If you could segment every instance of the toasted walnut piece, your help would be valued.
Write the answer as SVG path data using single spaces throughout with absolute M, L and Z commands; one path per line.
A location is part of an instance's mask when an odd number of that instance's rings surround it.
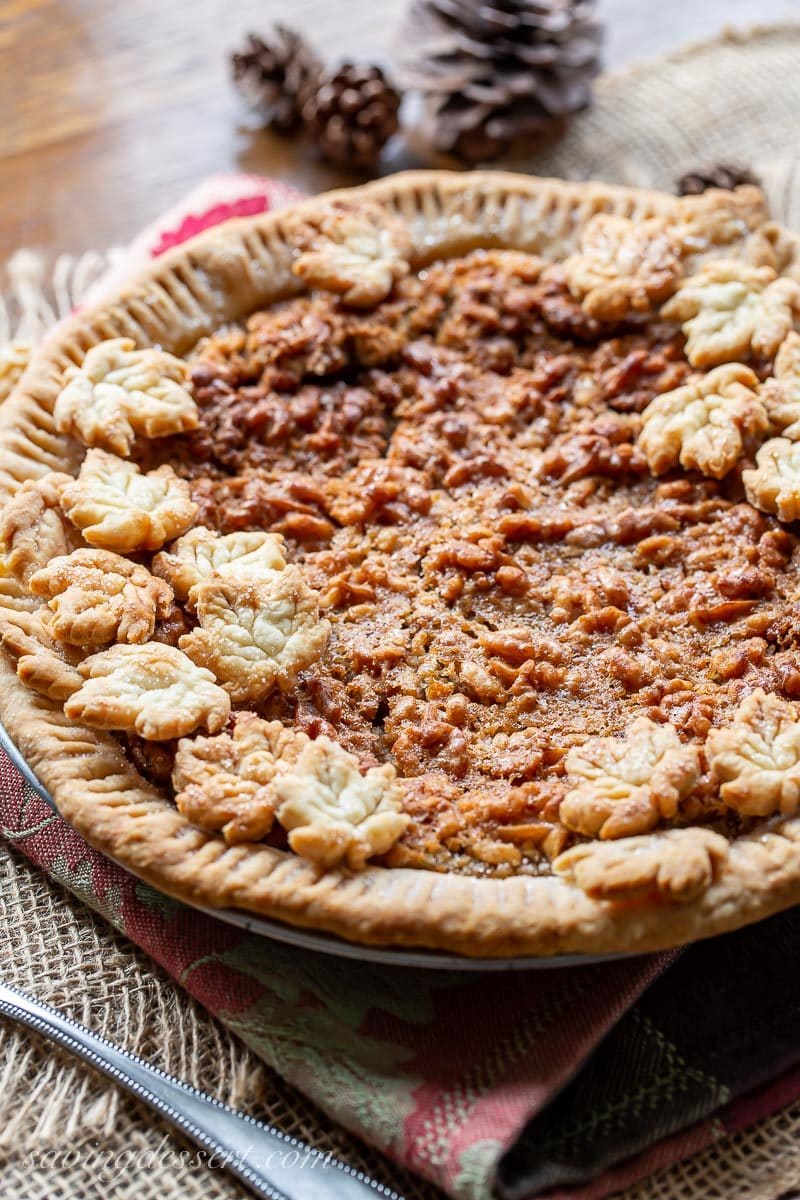
M 173 777 L 177 808 L 193 823 L 213 831 L 221 830 L 228 844 L 261 840 L 271 829 L 278 799 L 274 784 L 279 772 L 294 763 L 309 740 L 305 733 L 287 728 L 277 721 L 267 722 L 250 713 L 237 714 L 233 732 L 181 740 L 178 746 Z
M 284 689 L 291 687 L 298 672 L 319 658 L 326 646 L 331 624 L 319 618 L 319 597 L 305 582 L 299 568 L 289 565 L 284 570 L 272 572 L 271 578 L 244 580 L 214 571 L 196 589 L 196 608 L 200 627 L 180 639 L 179 645 L 195 662 L 210 669 L 226 688 L 236 703 L 262 698 L 276 685 Z
M 713 260 L 704 265 L 697 274 L 686 280 L 677 292 L 661 309 L 662 317 L 680 322 L 687 338 L 686 355 L 694 366 L 705 367 L 742 358 L 751 353 L 768 356 L 774 355 L 782 341 L 793 328 L 795 316 L 800 312 L 800 284 L 788 278 L 778 278 L 770 267 L 752 267 L 737 261 Z
M 765 405 L 773 431 L 792 441 L 800 441 L 800 334 L 792 330 L 781 344 L 775 359 L 772 376 L 763 383 L 760 394 Z
M 697 748 L 681 744 L 674 726 L 657 724 L 645 716 L 633 722 L 624 738 L 590 737 L 581 747 L 571 749 L 566 758 L 566 766 L 570 775 L 584 781 L 567 793 L 559 808 L 559 818 L 568 830 L 604 840 L 628 837 L 649 831 L 661 820 L 676 816 L 679 803 L 695 785 L 701 773 Z
M 790 522 L 800 519 L 800 443 L 782 437 L 771 439 L 764 443 L 756 454 L 756 467 L 741 472 L 747 498 L 753 506 L 765 512 L 775 513 L 781 521 Z
M 88 451 L 77 478 L 63 488 L 61 498 L 63 510 L 92 546 L 124 553 L 145 549 L 158 550 L 164 542 L 186 532 L 197 515 L 198 507 L 190 498 L 189 486 L 167 464 L 145 474 L 135 465 L 99 449 Z
M 774 813 L 793 814 L 800 808 L 800 723 L 795 705 L 758 688 L 737 707 L 732 726 L 710 731 L 706 743 L 706 751 L 711 772 L 721 784 L 720 797 L 726 805 L 747 816 L 767 816 Z
M 7 502 L 0 513 L 0 549 L 4 554 L 7 567 L 13 576 L 26 586 L 31 575 L 54 557 L 67 554 L 80 542 L 79 534 L 64 520 L 60 509 L 61 493 L 65 485 L 72 483 L 72 478 L 64 473 L 52 472 L 39 479 L 26 481 Z
M 230 700 L 226 692 L 215 683 L 213 675 L 195 664 L 181 651 L 169 645 L 151 642 L 142 645 L 120 644 L 90 657 L 80 664 L 79 671 L 84 680 L 79 690 L 70 697 L 65 707 L 67 717 L 95 728 L 135 732 L 145 739 L 159 741 L 182 737 L 202 725 L 212 733 L 219 732 L 230 716 Z
M 183 361 L 159 349 L 136 350 L 134 342 L 126 337 L 101 342 L 87 353 L 81 366 L 69 368 L 65 374 L 66 384 L 57 398 L 54 410 L 54 420 L 58 432 L 71 434 L 90 447 L 100 447 L 123 456 L 129 455 L 136 433 L 151 438 L 181 433 L 196 428 L 199 422 L 197 406 L 185 386 L 188 380 L 188 368 Z
M 60 641 L 83 647 L 101 646 L 113 641 L 141 643 L 152 637 L 157 619 L 166 617 L 170 611 L 173 597 L 172 590 L 166 582 L 153 576 L 145 567 L 112 552 L 87 548 L 76 550 L 73 554 L 57 558 L 31 576 L 29 586 L 32 594 L 47 598 L 52 614 L 47 623 L 54 636 Z
M 280 535 L 264 532 L 238 532 L 222 535 L 204 526 L 199 526 L 176 541 L 168 551 L 163 551 L 154 557 L 152 566 L 153 572 L 168 581 L 179 598 L 194 603 L 196 589 L 213 571 L 241 579 L 270 578 L 273 572 L 283 570 L 285 564 L 283 539 Z
M 728 857 L 729 844 L 721 835 L 699 827 L 694 827 L 627 839 L 613 843 L 592 842 L 576 845 L 561 854 L 553 863 L 555 873 L 579 887 L 593 899 L 619 901 L 655 894 L 674 902 L 689 902 L 707 889 Z
M 407 828 L 409 817 L 402 813 L 402 792 L 396 781 L 395 768 L 389 764 L 372 767 L 362 774 L 357 759 L 324 734 L 305 746 L 296 761 L 277 777 L 275 785 L 280 804 L 277 810 L 278 821 L 289 833 L 289 845 L 294 852 L 324 867 L 331 867 L 343 861 L 353 869 L 362 869 L 370 857 L 386 853 Z
M 563 267 L 570 290 L 590 317 L 600 320 L 618 320 L 633 312 L 646 311 L 673 292 L 683 272 L 678 247 L 663 222 L 658 218 L 637 222 L 609 214 L 598 214 L 588 222 L 581 235 L 580 252 L 567 259 Z
M 0 609 L 0 645 L 15 660 L 18 678 L 28 687 L 52 700 L 63 701 L 80 687 L 82 680 L 76 665 L 79 657 L 68 648 L 57 646 L 43 619 L 46 609 L 36 611 Z
M 24 340 L 16 340 L 0 344 L 0 403 L 8 397 L 27 367 L 32 350 L 31 344 Z
M 395 282 L 409 272 L 410 237 L 403 223 L 376 205 L 360 205 L 355 211 L 343 205 L 335 205 L 317 221 L 313 230 L 306 228 L 300 238 L 303 250 L 293 265 L 293 270 L 308 286 L 340 293 L 345 303 L 358 307 L 368 307 L 378 304 L 389 294 Z
M 658 475 L 679 465 L 718 479 L 731 471 L 751 443 L 767 434 L 769 426 L 766 407 L 757 393 L 758 379 L 750 369 L 739 364 L 728 364 L 714 369 L 703 377 L 655 398 L 643 412 L 639 445 L 647 459 L 651 472 Z

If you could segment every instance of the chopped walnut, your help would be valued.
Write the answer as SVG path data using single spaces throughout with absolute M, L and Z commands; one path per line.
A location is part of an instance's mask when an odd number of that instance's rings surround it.
M 655 895 L 673 902 L 687 902 L 697 897 L 711 885 L 728 856 L 730 844 L 720 835 L 700 826 L 627 839 L 614 843 L 591 842 L 575 845 L 556 858 L 553 865 L 556 874 L 579 887 L 594 899 L 609 901 L 627 901 L 634 898 Z
M 167 580 L 179 598 L 194 603 L 197 588 L 213 571 L 242 580 L 269 578 L 273 572 L 283 570 L 285 564 L 283 539 L 280 535 L 264 532 L 238 532 L 222 535 L 204 526 L 200 526 L 191 530 L 172 545 L 169 551 L 163 551 L 154 557 L 152 566 L 154 573 Z
M 293 266 L 294 272 L 310 287 L 323 289 L 341 294 L 345 303 L 358 307 L 370 307 L 379 303 L 389 295 L 395 282 L 409 272 L 410 239 L 402 222 L 377 206 L 360 206 L 356 212 L 340 204 L 332 207 L 316 224 L 316 229 L 304 232 L 303 240 L 306 244 Z
M 666 319 L 679 321 L 687 338 L 686 354 L 692 365 L 704 367 L 739 359 L 751 353 L 772 357 L 788 333 L 792 330 L 795 317 L 800 311 L 800 283 L 787 278 L 778 278 L 770 267 L 753 267 L 737 261 L 713 260 L 704 265 L 697 274 L 687 279 L 672 298 L 663 306 L 661 313 Z
M 741 472 L 747 498 L 753 506 L 765 512 L 775 513 L 781 521 L 791 522 L 800 518 L 800 443 L 782 437 L 770 439 L 761 446 L 756 456 L 756 467 Z
M 794 814 L 800 806 L 800 726 L 796 706 L 758 688 L 737 707 L 732 726 L 712 730 L 707 737 L 706 748 L 709 765 L 716 779 L 721 782 L 720 797 L 726 805 L 747 816 L 767 816 L 775 813 Z
M 56 639 L 81 647 L 97 647 L 113 641 L 136 643 L 145 642 L 153 636 L 156 620 L 168 616 L 173 598 L 172 590 L 166 582 L 153 576 L 145 567 L 109 551 L 85 548 L 55 559 L 31 576 L 29 586 L 32 594 L 47 598 L 52 614 L 46 623 Z
M 179 645 L 195 662 L 212 670 L 237 703 L 263 698 L 276 684 L 283 689 L 290 688 L 298 672 L 319 658 L 326 646 L 331 624 L 319 618 L 319 597 L 305 582 L 299 567 L 289 566 L 283 570 L 272 572 L 271 578 L 243 580 L 214 571 L 196 589 L 196 608 L 200 627 L 180 639 Z
M 649 831 L 661 820 L 676 816 L 679 803 L 692 789 L 700 775 L 699 755 L 695 747 L 682 745 L 672 725 L 659 725 L 644 716 L 633 722 L 624 738 L 602 737 L 589 738 L 582 746 L 569 751 L 565 762 L 570 775 L 584 781 L 567 793 L 560 807 L 559 816 L 566 828 L 589 837 L 598 837 L 604 840 L 628 837 Z
M 716 368 L 701 378 L 655 398 L 644 411 L 639 442 L 653 474 L 662 474 L 679 464 L 687 469 L 695 469 L 712 478 L 722 478 L 733 468 L 755 439 L 766 436 L 769 426 L 766 408 L 757 393 L 758 379 L 749 368 L 738 364 L 728 364 Z
M 67 717 L 95 728 L 133 732 L 148 740 L 161 741 L 182 737 L 203 725 L 213 734 L 223 728 L 230 714 L 230 700 L 227 693 L 217 685 L 212 674 L 194 663 L 180 650 L 164 644 L 151 642 L 142 645 L 120 644 L 90 657 L 80 664 L 79 670 L 84 682 L 66 703 L 64 711 Z
M 43 618 L 46 608 L 34 612 L 2 608 L 0 612 L 0 645 L 15 660 L 17 675 L 26 686 L 52 700 L 63 701 L 80 687 L 82 681 L 76 665 L 80 657 L 69 648 L 58 645 L 53 639 Z
M 309 739 L 303 732 L 287 728 L 278 721 L 267 722 L 250 713 L 239 713 L 233 731 L 213 736 L 182 740 L 178 746 L 173 777 L 177 808 L 190 820 L 204 829 L 221 832 L 229 844 L 260 841 L 272 828 L 278 799 L 274 784 L 279 772 L 294 763 Z
M 649 311 L 654 304 L 664 300 L 675 288 L 683 273 L 678 248 L 663 222 L 657 218 L 637 222 L 609 214 L 598 214 L 588 222 L 581 235 L 580 252 L 565 261 L 563 267 L 571 293 L 582 302 L 582 307 L 591 318 L 608 321 L 620 320 L 632 312 Z
M 65 374 L 66 384 L 57 398 L 54 410 L 54 421 L 58 432 L 71 434 L 90 447 L 99 447 L 125 457 L 129 456 L 136 433 L 151 438 L 186 432 L 197 427 L 199 422 L 196 403 L 184 385 L 188 379 L 188 368 L 183 361 L 159 349 L 136 350 L 134 342 L 128 338 L 118 338 L 99 343 L 86 354 L 81 367 L 70 367 Z
M 792 330 L 782 342 L 774 361 L 773 376 L 767 379 L 761 387 L 761 393 L 773 430 L 792 441 L 800 441 L 800 334 Z
M 345 861 L 351 869 L 362 869 L 370 857 L 386 853 L 407 828 L 409 817 L 402 813 L 402 792 L 396 781 L 395 768 L 389 764 L 372 767 L 362 774 L 357 759 L 324 735 L 306 744 L 296 761 L 280 774 L 275 783 L 280 805 L 277 811 L 278 820 L 289 833 L 289 845 L 294 852 L 326 868 Z
M 190 499 L 189 485 L 167 465 L 143 474 L 136 465 L 99 449 L 88 450 L 78 477 L 63 488 L 61 496 L 62 508 L 71 521 L 81 530 L 87 542 L 96 547 L 126 553 L 144 549 L 159 549 L 164 542 L 186 532 L 195 519 L 199 507 Z
M 32 348 L 31 344 L 23 340 L 16 340 L 0 344 L 0 403 L 8 397 L 27 367 Z
M 73 481 L 69 475 L 52 471 L 38 480 L 26 480 L 7 502 L 0 513 L 0 548 L 4 554 L 6 566 L 14 577 L 27 586 L 30 576 L 54 557 L 68 554 L 80 541 L 79 535 L 63 518 L 60 507 L 62 489 Z

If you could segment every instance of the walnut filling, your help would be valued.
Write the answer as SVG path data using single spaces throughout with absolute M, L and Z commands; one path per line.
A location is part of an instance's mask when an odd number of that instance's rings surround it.
M 355 756 L 364 771 L 383 763 L 395 767 L 409 824 L 387 856 L 390 864 L 485 873 L 548 872 L 551 859 L 584 836 L 612 837 L 697 822 L 730 834 L 747 827 L 747 810 L 723 803 L 703 749 L 709 730 L 732 724 L 739 703 L 757 687 L 790 699 L 800 698 L 800 637 L 787 615 L 798 602 L 795 535 L 747 502 L 735 453 L 720 481 L 666 462 L 651 477 L 641 413 L 654 398 L 695 381 L 679 327 L 647 314 L 616 325 L 602 324 L 571 294 L 564 273 L 518 252 L 481 251 L 399 279 L 389 297 L 367 309 L 356 309 L 329 293 L 313 293 L 251 317 L 245 327 L 224 329 L 199 345 L 189 359 L 190 385 L 200 424 L 184 434 L 134 443 L 131 458 L 146 472 L 168 464 L 189 483 L 199 522 L 224 536 L 254 530 L 283 536 L 287 560 L 321 598 L 321 618 L 331 624 L 326 646 L 300 662 L 289 689 L 248 690 L 247 709 L 315 738 L 326 736 Z M 662 788 L 622 771 L 625 812 L 619 811 L 615 768 L 600 810 L 587 773 L 572 769 L 588 739 L 625 738 L 636 720 L 669 731 Z M 166 749 L 131 737 L 137 764 L 162 782 Z M 162 621 L 155 634 L 162 641 L 189 646 L 185 623 Z M 747 384 L 756 390 L 772 364 L 757 358 Z M 624 750 L 603 742 L 615 762 Z

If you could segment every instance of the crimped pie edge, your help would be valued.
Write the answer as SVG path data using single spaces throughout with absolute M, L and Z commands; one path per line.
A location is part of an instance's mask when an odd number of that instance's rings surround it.
M 213 907 L 230 905 L 367 944 L 427 946 L 474 956 L 648 951 L 721 932 L 777 912 L 800 899 L 800 819 L 765 822 L 754 834 L 735 840 L 712 885 L 688 903 L 642 902 L 613 903 L 589 898 L 580 888 L 556 877 L 481 878 L 372 866 L 359 873 L 319 869 L 296 856 L 262 845 L 226 846 L 222 837 L 196 829 L 139 774 L 112 737 L 71 724 L 57 706 L 25 688 L 4 658 L 0 662 L 0 714 L 10 734 L 69 822 L 90 842 L 142 878 L 179 899 Z M 52 410 L 65 367 L 78 363 L 93 344 L 114 337 L 133 337 L 139 347 L 158 344 L 178 355 L 222 324 L 301 290 L 291 271 L 292 251 L 283 230 L 289 215 L 313 213 L 336 197 L 380 202 L 403 217 L 411 232 L 415 265 L 434 257 L 460 254 L 480 244 L 495 244 L 561 258 L 575 247 L 577 233 L 591 216 L 602 211 L 639 219 L 690 211 L 697 199 L 680 200 L 662 193 L 590 183 L 569 183 L 495 172 L 464 174 L 413 172 L 344 192 L 330 193 L 274 214 L 228 222 L 163 256 L 114 298 L 61 324 L 42 347 L 0 413 L 0 501 L 24 479 L 78 466 L 74 445 L 54 431 Z M 799 276 L 800 239 L 766 222 L 754 195 L 751 234 L 766 235 L 775 247 L 781 273 Z M 0 580 L 0 605 L 16 608 L 29 606 L 18 584 Z

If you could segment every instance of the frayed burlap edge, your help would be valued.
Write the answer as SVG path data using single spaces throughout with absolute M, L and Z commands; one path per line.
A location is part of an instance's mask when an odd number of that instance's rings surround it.
M 7 935 L 2 977 L 66 1010 L 99 1032 L 206 1090 L 324 1148 L 331 1148 L 413 1200 L 434 1200 L 436 1190 L 408 1177 L 329 1123 L 121 937 L 63 890 L 46 880 L 15 852 L 0 845 L 0 919 Z M 756 30 L 747 39 L 732 33 L 659 61 L 637 65 L 600 82 L 595 108 L 575 124 L 571 137 L 532 164 L 538 173 L 665 188 L 683 171 L 713 156 L 748 160 L 762 176 L 776 217 L 800 229 L 800 201 L 794 123 L 800 100 L 800 76 L 796 71 L 800 25 Z M 40 1041 L 5 1024 L 0 1029 L 0 1175 L 7 1200 L 183 1200 L 229 1200 L 245 1193 L 219 1170 L 212 1171 L 168 1135 L 165 1125 L 79 1064 L 67 1060 Z M 625 1200 L 773 1200 L 800 1186 L 800 1102 L 732 1137 L 720 1127 L 718 1143 L 626 1190 Z M 81 301 L 114 259 L 114 255 L 64 256 L 48 267 L 43 259 L 25 250 L 12 259 L 0 284 L 0 400 L 8 393 L 33 344 L 57 320 Z

